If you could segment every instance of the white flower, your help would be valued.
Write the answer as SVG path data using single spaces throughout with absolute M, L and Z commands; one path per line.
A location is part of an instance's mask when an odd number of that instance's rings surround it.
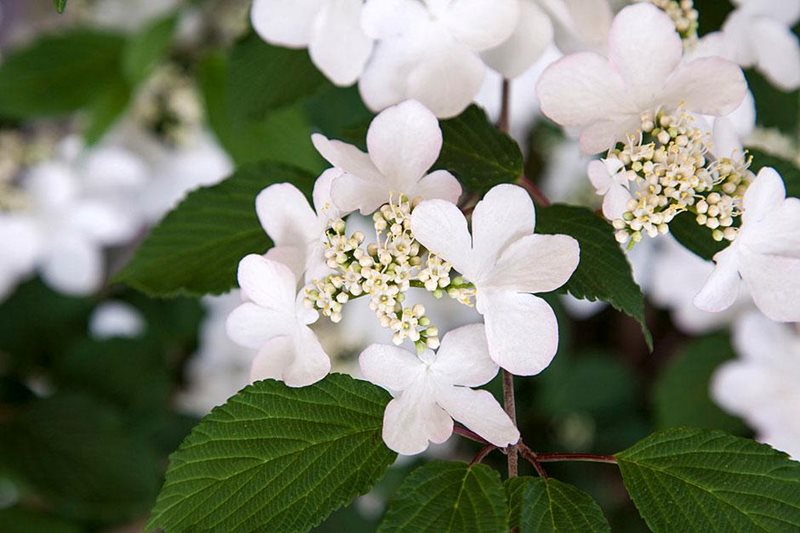
M 607 158 L 609 159 L 595 160 L 591 161 L 588 166 L 588 176 L 598 195 L 603 196 L 603 215 L 611 221 L 622 217 L 627 208 L 628 203 L 633 197 L 629 189 L 629 181 L 622 162 L 616 158 Z
M 331 367 L 330 359 L 308 325 L 318 320 L 318 313 L 304 307 L 302 295 L 297 298 L 296 287 L 297 281 L 291 270 L 282 263 L 252 254 L 242 259 L 239 264 L 238 277 L 244 302 L 231 313 L 226 323 L 229 336 L 240 345 L 259 350 L 251 370 L 252 381 L 270 378 L 282 380 L 290 387 L 301 387 L 315 383 L 327 375 Z
M 478 53 L 499 45 L 511 35 L 515 28 L 519 7 L 517 0 L 371 0 L 366 4 L 362 21 L 366 33 L 379 41 L 371 58 L 359 82 L 359 90 L 367 106 L 376 111 L 408 99 L 417 99 L 441 118 L 456 116 L 467 107 L 479 90 L 485 73 L 485 66 Z
M 800 0 L 733 0 L 739 6 L 727 18 L 722 28 L 722 35 L 729 48 L 730 54 L 724 56 L 745 67 L 754 67 L 765 75 L 773 84 L 786 91 L 791 91 L 800 87 L 800 43 L 791 28 L 800 20 Z
M 614 15 L 609 0 L 537 0 L 550 16 L 554 29 L 554 36 L 555 44 L 562 53 L 567 54 L 583 51 L 595 51 L 599 53 L 604 53 L 607 45 L 608 35 Z
M 638 4 L 623 9 L 615 18 L 609 33 L 608 59 L 595 53 L 585 52 L 566 56 L 549 67 L 543 74 L 537 86 L 543 113 L 562 126 L 579 128 L 581 147 L 586 153 L 597 153 L 612 147 L 626 136 L 639 130 L 643 113 L 654 113 L 665 106 L 670 111 L 681 105 L 687 111 L 718 116 L 728 114 L 738 106 L 745 95 L 746 85 L 740 69 L 735 64 L 720 58 L 702 58 L 682 63 L 682 43 L 669 16 L 651 4 Z
M 497 374 L 498 368 L 489 356 L 483 324 L 475 324 L 456 329 L 445 335 L 437 354 L 428 349 L 420 355 L 391 345 L 370 345 L 359 357 L 360 368 L 366 379 L 389 390 L 395 397 L 386 407 L 383 424 L 383 438 L 388 447 L 401 454 L 412 455 L 425 451 L 430 442 L 441 443 L 447 440 L 453 432 L 453 418 L 496 446 L 503 447 L 516 443 L 520 436 L 518 430 L 494 397 L 488 391 L 471 389 L 488 383 Z
M 720 367 L 713 377 L 711 390 L 714 400 L 731 413 L 741 416 L 756 430 L 758 439 L 788 453 L 796 460 L 800 460 L 800 389 L 797 385 L 800 380 L 800 335 L 789 326 L 777 324 L 754 312 L 743 317 L 735 324 L 733 340 L 739 358 Z
M 426 173 L 438 158 L 442 144 L 442 135 L 437 120 L 429 110 L 416 101 L 408 101 L 381 112 L 372 122 L 367 133 L 368 155 L 354 146 L 338 141 L 332 141 L 317 133 L 312 138 L 315 146 L 322 156 L 343 173 L 332 182 L 331 194 L 334 204 L 345 214 L 359 209 L 362 214 L 371 214 L 393 197 L 395 201 L 402 193 L 409 198 L 440 199 L 456 202 L 461 193 L 461 185 L 449 172 L 442 170 Z
M 729 247 L 715 255 L 716 268 L 695 300 L 697 307 L 707 311 L 718 312 L 730 307 L 737 298 L 740 278 L 744 281 L 757 307 L 773 321 L 800 322 L 800 233 L 797 229 L 800 225 L 800 200 L 786 197 L 784 184 L 779 174 L 773 169 L 764 167 L 744 194 L 742 224 L 735 241 Z
M 133 338 L 142 334 L 145 330 L 146 325 L 143 316 L 133 305 L 120 301 L 108 301 L 99 305 L 92 313 L 89 320 L 89 329 L 91 336 L 97 339 L 124 338 Z
M 251 12 L 252 26 L 262 39 L 277 45 L 298 48 L 308 47 L 311 60 L 331 81 L 340 86 L 349 86 L 359 78 L 372 51 L 374 41 L 364 33 L 361 27 L 363 0 L 254 0 Z
M 40 252 L 41 242 L 41 236 L 37 230 L 36 223 L 29 216 L 0 212 L 0 301 L 4 300 L 13 290 L 22 278 L 26 277 L 35 267 L 37 258 Z
M 482 52 L 481 56 L 486 64 L 507 79 L 513 79 L 524 73 L 542 56 L 553 41 L 553 25 L 547 13 L 533 0 L 520 0 L 516 27 L 510 37 L 498 46 Z
M 411 227 L 416 239 L 430 251 L 450 262 L 476 289 L 476 308 L 484 316 L 491 357 L 503 368 L 517 375 L 533 375 L 546 368 L 556 353 L 558 338 L 556 318 L 550 306 L 542 299 L 529 293 L 552 291 L 565 283 L 576 269 L 579 259 L 579 245 L 572 237 L 561 235 L 534 235 L 535 213 L 533 204 L 524 189 L 511 185 L 498 185 L 489 191 L 473 211 L 471 236 L 464 216 L 454 204 L 440 200 L 423 201 L 412 213 Z
M 327 266 L 324 254 L 323 238 L 331 220 L 338 219 L 342 215 L 333 204 L 330 196 L 331 186 L 334 179 L 342 174 L 340 170 L 328 169 L 315 182 L 312 209 L 303 193 L 292 184 L 285 183 L 269 186 L 256 197 L 256 209 L 261 225 L 273 241 L 274 245 L 267 253 L 266 258 L 279 261 L 290 267 L 299 279 L 305 272 L 305 283 L 323 277 L 333 271 Z

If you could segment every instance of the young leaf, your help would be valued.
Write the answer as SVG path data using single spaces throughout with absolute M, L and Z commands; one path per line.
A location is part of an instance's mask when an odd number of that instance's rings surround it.
M 689 212 L 685 212 L 676 216 L 669 225 L 672 236 L 682 245 L 690 251 L 702 258 L 709 261 L 713 259 L 714 255 L 724 249 L 729 245 L 729 241 L 716 241 L 712 238 L 710 229 L 699 225 L 695 221 L 696 215 Z
M 53 0 L 53 2 L 54 6 L 59 14 L 63 13 L 65 9 L 67 4 L 67 0 Z
M 579 532 L 586 533 L 609 532 L 610 527 L 601 509 L 591 497 L 573 486 L 551 478 L 547 479 L 528 477 L 517 477 L 506 481 L 505 486 L 509 502 L 509 528 L 519 528 L 519 533 Z
M 692 341 L 671 360 L 659 376 L 654 388 L 654 412 L 656 425 L 660 428 L 687 426 L 717 429 L 740 434 L 746 432 L 746 426 L 738 419 L 725 413 L 709 397 L 710 381 L 715 370 L 726 361 L 735 357 L 728 335 L 720 334 L 708 336 Z
M 40 38 L 31 45 L 8 55 L 0 67 L 0 116 L 18 119 L 28 119 L 62 114 L 78 110 L 91 103 L 106 90 L 107 86 L 122 78 L 119 65 L 124 39 L 118 35 L 88 30 L 75 30 L 68 33 Z
M 484 465 L 437 461 L 425 465 L 413 471 L 398 489 L 393 498 L 378 531 L 382 533 L 414 531 L 419 532 L 500 533 L 507 532 L 507 505 L 503 487 L 498 472 Z
M 171 457 L 165 483 L 146 529 L 162 528 L 166 531 L 206 530 L 229 531 L 308 531 L 335 510 L 371 488 L 397 456 L 382 443 L 381 430 L 384 409 L 390 398 L 383 389 L 344 375 L 334 374 L 309 387 L 290 388 L 274 380 L 261 381 L 247 387 L 206 416 Z
M 443 135 L 443 145 L 439 158 L 433 167 L 448 170 L 457 176 L 466 190 L 480 194 L 501 183 L 510 183 L 516 181 L 523 172 L 523 157 L 518 145 L 508 136 L 497 130 L 480 107 L 472 105 L 457 117 L 439 122 Z
M 270 162 L 265 162 L 244 167 L 219 184 L 194 191 L 159 223 L 137 251 L 131 262 L 114 278 L 152 296 L 170 297 L 181 294 L 198 295 L 211 293 L 218 294 L 228 291 L 236 285 L 236 273 L 239 260 L 249 253 L 264 253 L 271 244 L 258 221 L 255 210 L 255 197 L 266 186 L 280 182 L 292 182 L 302 190 L 311 190 L 313 176 L 299 169 Z
M 549 207 L 538 207 L 536 213 L 536 232 L 544 234 L 567 234 L 575 238 L 580 244 L 580 264 L 571 278 L 559 292 L 567 292 L 577 298 L 593 301 L 599 299 L 607 302 L 615 308 L 638 321 L 648 346 L 652 349 L 652 338 L 645 321 L 644 298 L 640 288 L 633 279 L 630 265 L 615 238 L 613 228 L 606 222 L 587 208 L 563 205 L 554 205 Z
M 146 26 L 127 41 L 122 56 L 122 70 L 129 84 L 135 85 L 146 79 L 168 50 L 172 42 L 178 18 L 175 14 L 159 19 Z
M 792 531 L 800 529 L 800 463 L 789 460 L 787 456 L 765 445 L 717 431 L 681 428 L 656 433 L 616 455 L 625 485 L 640 513 L 654 532 L 694 531 L 713 532 L 748 531 Z

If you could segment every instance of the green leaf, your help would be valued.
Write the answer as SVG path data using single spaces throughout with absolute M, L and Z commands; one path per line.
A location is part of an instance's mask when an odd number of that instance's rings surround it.
M 644 296 L 633 278 L 630 265 L 615 238 L 612 226 L 587 208 L 563 205 L 554 205 L 547 207 L 538 207 L 536 214 L 536 232 L 543 234 L 565 234 L 573 237 L 580 243 L 580 263 L 576 271 L 560 292 L 567 292 L 577 298 L 594 301 L 599 299 L 609 303 L 615 308 L 638 321 L 648 346 L 652 349 L 652 338 L 645 321 Z
M 746 432 L 747 428 L 739 419 L 725 413 L 709 397 L 710 380 L 715 370 L 725 362 L 736 357 L 727 335 L 717 334 L 694 340 L 678 353 L 661 373 L 655 385 L 653 398 L 655 423 L 660 428 L 687 426 L 724 430 L 733 433 L 741 434 Z
M 787 456 L 765 445 L 717 431 L 681 428 L 656 433 L 616 455 L 625 485 L 641 515 L 654 532 L 794 531 L 800 529 L 800 463 L 789 460 Z
M 168 51 L 172 43 L 174 34 L 178 19 L 177 15 L 172 15 L 161 18 L 146 26 L 128 39 L 122 54 L 122 70 L 129 84 L 135 85 L 146 79 Z
M 443 145 L 438 161 L 434 164 L 435 168 L 449 170 L 457 176 L 466 190 L 482 194 L 497 184 L 515 182 L 523 173 L 523 156 L 515 141 L 495 128 L 481 108 L 472 104 L 460 116 L 439 122 L 443 135 Z
M 685 212 L 676 216 L 669 224 L 670 232 L 675 239 L 686 248 L 703 259 L 710 261 L 714 255 L 727 247 L 729 243 L 726 241 L 715 241 L 712 237 L 709 229 L 696 223 L 696 215 L 689 212 Z
M 326 79 L 314 66 L 305 50 L 297 50 L 269 45 L 254 33 L 235 45 L 231 53 L 227 84 L 228 107 L 231 111 L 234 122 L 244 119 L 261 119 L 274 109 L 295 103 L 314 93 L 326 83 Z
M 124 39 L 118 35 L 87 30 L 75 30 L 65 34 L 40 38 L 29 46 L 11 53 L 0 66 L 0 116 L 17 119 L 26 119 L 57 115 L 74 111 L 94 102 L 96 98 L 104 93 L 110 83 L 115 83 L 121 76 L 119 65 Z
M 800 118 L 800 91 L 785 92 L 777 88 L 760 73 L 752 69 L 747 69 L 745 73 L 749 88 L 755 99 L 757 125 L 768 128 L 775 128 L 793 137 L 798 136 L 798 122 Z
M 19 507 L 12 507 L 0 509 L 0 531 L 7 533 L 34 533 L 38 532 L 55 533 L 81 533 L 82 529 L 77 525 L 50 515 L 43 512 L 26 509 Z
M 86 396 L 58 393 L 53 396 L 32 403 L 7 423 L 0 426 L 0 461 L 63 515 L 79 519 L 109 521 L 136 518 L 151 505 L 157 493 L 159 468 L 154 455 L 143 443 L 133 437 L 114 411 Z
M 84 131 L 84 138 L 87 144 L 91 145 L 97 143 L 114 124 L 127 108 L 131 95 L 131 88 L 122 78 L 111 80 L 105 90 L 97 96 L 96 100 L 90 103 L 86 111 L 86 125 Z
M 58 13 L 61 14 L 63 13 L 65 9 L 67 4 L 67 0 L 53 0 L 53 3 Z
M 382 389 L 344 375 L 334 374 L 309 387 L 291 388 L 272 380 L 258 382 L 245 388 L 223 405 L 214 409 L 193 431 L 171 458 L 165 482 L 147 528 L 159 527 L 167 531 L 206 530 L 229 531 L 308 531 L 332 512 L 370 489 L 396 457 L 382 442 L 381 431 L 384 408 L 391 397 Z
M 780 174 L 783 179 L 786 188 L 787 196 L 800 197 L 800 169 L 794 162 L 767 153 L 757 149 L 748 148 L 749 153 L 753 159 L 750 169 L 757 174 L 760 169 L 764 167 L 772 167 Z
M 219 184 L 194 191 L 159 223 L 137 251 L 132 261 L 116 276 L 115 281 L 125 283 L 152 296 L 170 297 L 182 294 L 194 295 L 223 293 L 236 286 L 236 273 L 239 260 L 249 253 L 263 253 L 272 245 L 258 222 L 255 210 L 255 198 L 261 190 L 271 184 L 288 181 L 307 191 L 311 189 L 314 177 L 300 169 L 269 162 L 265 162 L 244 167 Z
M 503 487 L 498 472 L 484 465 L 437 461 L 425 465 L 413 471 L 396 491 L 378 531 L 383 533 L 412 531 L 418 532 L 500 533 L 507 532 L 507 505 Z
M 505 484 L 509 502 L 509 528 L 519 528 L 520 533 L 575 532 L 587 533 L 592 532 L 609 532 L 610 527 L 601 509 L 591 497 L 573 486 L 551 478 L 547 479 L 528 477 L 518 477 L 507 480 Z

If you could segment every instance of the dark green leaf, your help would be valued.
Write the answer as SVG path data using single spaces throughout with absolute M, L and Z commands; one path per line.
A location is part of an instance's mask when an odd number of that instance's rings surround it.
M 507 532 L 507 505 L 503 487 L 498 472 L 484 465 L 449 462 L 432 462 L 413 471 L 398 489 L 390 503 L 388 510 L 379 528 L 381 533 L 412 531 L 417 532 L 500 533 Z
M 615 238 L 613 227 L 587 208 L 563 205 L 554 205 L 549 207 L 538 207 L 536 214 L 536 232 L 544 234 L 565 234 L 573 237 L 580 243 L 580 264 L 571 278 L 561 290 L 581 299 L 606 301 L 616 309 L 632 317 L 640 323 L 647 344 L 652 350 L 652 338 L 645 321 L 644 296 L 633 278 L 630 265 Z
M 705 337 L 693 341 L 674 357 L 660 375 L 655 385 L 653 398 L 656 425 L 661 428 L 681 426 L 689 426 L 723 430 L 733 433 L 743 433 L 747 431 L 746 427 L 740 420 L 725 413 L 709 397 L 710 380 L 715 370 L 726 361 L 735 357 L 734 353 L 727 335 L 720 334 Z
M 74 111 L 94 102 L 107 88 L 110 83 L 116 83 L 121 76 L 120 61 L 124 39 L 117 35 L 87 30 L 75 30 L 64 35 L 42 37 L 31 45 L 8 55 L 0 67 L 0 116 L 19 119 L 25 119 L 56 115 Z
M 650 436 L 627 450 L 616 455 L 625 485 L 640 513 L 654 532 L 696 531 L 701 532 L 762 531 L 795 531 L 800 529 L 800 464 L 768 446 L 717 431 L 681 428 L 663 431 Z
M 690 212 L 685 212 L 676 216 L 669 224 L 670 232 L 675 239 L 686 248 L 705 260 L 711 260 L 715 254 L 727 247 L 729 243 L 726 241 L 715 241 L 712 237 L 709 229 L 696 223 L 696 216 Z
M 228 107 L 231 111 L 234 123 L 242 119 L 251 120 L 263 119 L 271 110 L 295 103 L 319 90 L 326 82 L 325 78 L 314 66 L 305 50 L 297 50 L 269 45 L 254 33 L 235 45 L 231 54 L 227 88 Z
M 508 480 L 505 485 L 509 501 L 510 528 L 519 528 L 520 533 L 578 532 L 585 533 L 610 531 L 609 525 L 601 509 L 591 497 L 573 486 L 551 478 L 547 479 L 528 477 L 519 477 Z
M 758 125 L 769 128 L 776 128 L 794 138 L 798 133 L 798 121 L 800 117 L 800 91 L 785 92 L 777 88 L 761 74 L 752 69 L 748 69 L 745 73 L 749 87 L 755 99 L 756 115 Z
M 142 442 L 135 439 L 113 411 L 85 396 L 57 394 L 47 399 L 39 400 L 31 404 L 0 428 L 0 461 L 62 514 L 80 519 L 110 521 L 137 517 L 151 505 L 157 493 L 159 469 L 154 456 Z
M 122 70 L 129 84 L 135 85 L 146 79 L 168 51 L 171 45 L 178 19 L 177 15 L 171 15 L 160 19 L 146 26 L 127 41 L 122 56 Z
M 0 532 L 9 533 L 81 533 L 82 529 L 79 526 L 53 516 L 41 511 L 36 511 L 19 507 L 13 507 L 0 509 Z
M 238 261 L 248 253 L 264 253 L 271 244 L 259 223 L 255 211 L 255 198 L 261 190 L 271 184 L 290 181 L 306 192 L 311 189 L 313 177 L 300 169 L 268 162 L 245 166 L 220 184 L 194 191 L 159 223 L 137 251 L 133 259 L 116 277 L 116 281 L 125 283 L 152 296 L 168 297 L 183 294 L 195 295 L 226 292 L 235 286 Z
M 66 7 L 67 3 L 68 0 L 53 0 L 53 3 L 56 9 L 59 14 L 63 13 Z
M 753 159 L 750 169 L 757 174 L 760 169 L 764 167 L 772 167 L 780 174 L 783 179 L 786 188 L 787 196 L 800 197 L 800 169 L 794 162 L 772 155 L 766 153 L 760 150 L 749 148 L 747 149 Z
M 131 94 L 131 87 L 123 80 L 114 78 L 108 85 L 87 108 L 86 126 L 84 132 L 84 138 L 87 144 L 92 145 L 99 141 L 103 136 L 114 124 L 127 108 Z
M 175 531 L 198 530 L 238 531 L 307 531 L 334 511 L 370 489 L 396 457 L 382 442 L 381 431 L 384 408 L 391 397 L 382 389 L 347 376 L 334 374 L 309 387 L 291 388 L 272 380 L 258 382 L 244 389 L 222 406 L 215 408 L 192 432 L 171 459 L 166 481 L 147 527 Z
M 460 116 L 440 122 L 443 135 L 443 146 L 435 168 L 449 170 L 457 176 L 466 190 L 482 194 L 497 184 L 514 182 L 523 174 L 523 157 L 518 145 L 512 139 L 495 128 L 482 109 L 475 105 L 471 105 Z

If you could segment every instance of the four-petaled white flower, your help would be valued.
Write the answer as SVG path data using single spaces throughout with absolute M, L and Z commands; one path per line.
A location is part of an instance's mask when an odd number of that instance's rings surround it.
M 786 197 L 785 187 L 779 174 L 772 168 L 764 167 L 744 194 L 742 224 L 736 239 L 730 246 L 715 255 L 716 268 L 694 301 L 700 309 L 717 312 L 727 309 L 737 300 L 740 278 L 744 281 L 757 307 L 772 320 L 784 322 L 800 322 L 800 242 L 800 199 Z
M 588 153 L 599 153 L 639 131 L 642 113 L 653 113 L 662 107 L 677 108 L 680 104 L 688 112 L 719 116 L 733 112 L 745 96 L 746 84 L 740 68 L 730 61 L 714 57 L 682 62 L 682 42 L 669 16 L 651 4 L 638 4 L 623 9 L 615 18 L 609 33 L 608 58 L 591 52 L 576 53 L 565 57 L 551 65 L 543 74 L 537 86 L 537 90 L 544 114 L 562 126 L 579 128 L 581 148 Z
M 598 195 L 604 196 L 602 208 L 603 214 L 608 220 L 614 220 L 622 217 L 627 208 L 628 203 L 633 197 L 629 189 L 629 181 L 622 162 L 616 158 L 608 158 L 610 159 L 594 160 L 589 163 L 587 171 L 588 176 Z
M 359 82 L 359 90 L 366 105 L 376 111 L 408 99 L 414 99 L 423 103 L 438 117 L 445 118 L 457 115 L 467 107 L 480 89 L 485 73 L 485 66 L 478 53 L 502 44 L 514 31 L 519 10 L 518 0 L 374 0 L 370 0 L 365 7 L 362 21 L 365 32 L 378 41 L 373 54 Z
M 549 292 L 565 284 L 577 267 L 579 259 L 579 247 L 577 242 L 570 236 L 534 234 L 535 214 L 533 203 L 525 190 L 515 185 L 498 185 L 489 191 L 481 202 L 476 205 L 472 215 L 472 235 L 468 230 L 466 218 L 454 204 L 440 200 L 423 201 L 412 213 L 411 227 L 415 238 L 430 251 L 450 262 L 476 289 L 476 308 L 484 317 L 490 353 L 493 360 L 510 372 L 520 375 L 534 375 L 547 367 L 556 353 L 558 341 L 558 328 L 553 310 L 543 299 L 528 293 Z
M 442 443 L 452 435 L 454 419 L 496 446 L 503 447 L 514 444 L 519 440 L 520 435 L 516 427 L 494 397 L 488 391 L 471 389 L 488 383 L 497 374 L 498 368 L 489 356 L 483 324 L 473 324 L 456 329 L 445 335 L 437 353 L 427 350 L 418 356 L 414 353 L 395 346 L 374 344 L 363 351 L 359 358 L 360 370 L 368 380 L 389 390 L 395 397 L 386 407 L 383 424 L 383 438 L 388 447 L 404 455 L 418 454 L 428 448 L 429 442 Z
M 297 281 L 291 270 L 282 263 L 252 254 L 239 261 L 238 278 L 244 302 L 229 315 L 226 325 L 229 337 L 244 347 L 259 350 L 251 370 L 252 381 L 270 378 L 282 380 L 290 387 L 300 387 L 312 384 L 325 377 L 329 373 L 331 366 L 330 360 L 314 333 L 308 326 L 317 320 L 318 312 L 304 307 L 302 293 L 298 298 L 296 290 Z
M 251 12 L 252 26 L 262 39 L 274 44 L 295 48 L 308 48 L 312 61 L 331 81 L 340 86 L 352 85 L 360 76 L 372 52 L 373 42 L 361 28 L 363 0 L 254 0 Z
M 744 418 L 756 432 L 759 440 L 788 453 L 796 460 L 800 460 L 800 389 L 797 385 L 800 380 L 800 335 L 789 326 L 772 322 L 758 313 L 754 312 L 743 317 L 733 325 L 733 342 L 739 357 L 721 366 L 713 377 L 711 391 L 713 399 L 726 410 Z
M 340 170 L 329 169 L 320 176 L 315 183 L 313 194 L 313 209 L 309 204 L 304 194 L 291 183 L 283 183 L 270 186 L 260 192 L 256 199 L 256 211 L 262 226 L 275 245 L 267 252 L 266 257 L 280 262 L 290 267 L 299 280 L 305 272 L 305 282 L 324 277 L 331 272 L 324 257 L 323 238 L 330 221 L 339 217 L 341 212 L 333 205 L 330 195 L 331 185 L 334 179 L 342 174 Z
M 343 173 L 332 181 L 331 194 L 334 204 L 345 214 L 359 209 L 362 214 L 369 215 L 385 204 L 403 194 L 409 198 L 440 199 L 456 202 L 461 193 L 461 186 L 454 176 L 443 169 L 425 174 L 438 158 L 442 144 L 442 134 L 435 116 L 417 101 L 408 101 L 383 111 L 372 121 L 367 134 L 368 154 L 362 153 L 357 147 L 316 134 L 312 138 L 315 146 L 322 156 Z

